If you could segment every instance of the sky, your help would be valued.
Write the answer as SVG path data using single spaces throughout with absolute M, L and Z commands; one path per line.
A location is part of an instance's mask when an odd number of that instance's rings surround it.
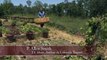
M 63 2 L 65 0 L 39 0 L 43 3 L 53 4 L 57 4 Z M 28 0 L 11 0 L 13 4 L 14 2 L 14 5 L 18 5 L 21 4 L 26 5 L 26 1 Z M 36 0 L 31 0 L 32 2 L 33 5 Z M 2 1 L 4 0 L 0 0 L 0 3 L 4 2 Z M 68 0 L 71 1 L 73 0 Z

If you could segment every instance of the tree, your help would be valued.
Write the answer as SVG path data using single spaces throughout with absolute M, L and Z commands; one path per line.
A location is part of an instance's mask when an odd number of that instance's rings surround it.
M 107 2 L 106 4 L 107 0 L 82 0 L 83 2 L 83 7 L 86 13 L 86 15 L 91 17 L 99 15 L 103 15 L 106 11 L 107 7 L 106 8 L 107 4 Z
M 32 2 L 29 0 L 26 1 L 26 2 L 29 7 L 30 7 Z
M 2 7 L 1 6 L 0 4 L 0 18 L 4 16 L 4 12 Z
M 37 0 L 34 2 L 34 5 L 36 9 L 36 11 L 39 11 L 42 7 L 43 9 L 43 3 L 41 1 Z
M 49 4 L 45 3 L 43 5 L 45 9 L 49 6 L 47 5 Z
M 59 6 L 58 4 L 56 8 L 57 8 L 56 12 L 57 10 L 57 15 L 60 16 L 62 16 L 63 10 L 62 11 L 62 7 L 59 3 Z
M 41 1 L 37 0 L 36 0 L 34 4 L 35 6 L 39 8 L 43 7 L 43 3 Z
M 3 10 L 5 14 L 5 15 L 12 14 L 14 10 L 14 6 L 12 2 L 10 1 L 12 0 L 4 0 L 4 3 L 2 5 Z
M 15 11 L 16 9 L 16 13 L 20 13 L 23 14 L 24 12 L 24 8 L 22 4 L 18 5 L 20 6 L 14 6 L 16 7 Z

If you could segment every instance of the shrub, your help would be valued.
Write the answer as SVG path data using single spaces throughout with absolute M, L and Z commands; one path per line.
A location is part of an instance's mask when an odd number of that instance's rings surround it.
M 24 25 L 21 26 L 21 31 L 25 33 L 29 31 L 38 32 L 40 32 L 40 29 L 38 27 L 28 24 Z

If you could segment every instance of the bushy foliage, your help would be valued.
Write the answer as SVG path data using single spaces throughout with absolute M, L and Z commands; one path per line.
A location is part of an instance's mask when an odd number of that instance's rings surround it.
M 0 18 L 4 16 L 4 12 L 2 8 L 0 6 Z
M 25 24 L 25 25 L 20 26 L 21 31 L 27 33 L 25 32 L 31 31 L 36 32 L 40 32 L 40 29 L 37 27 L 29 24 Z
M 87 22 L 88 27 L 86 33 L 86 43 L 89 45 L 93 44 L 95 41 L 99 41 L 99 43 L 106 43 L 107 41 L 107 33 L 106 35 L 107 31 L 107 17 L 95 17 L 97 18 L 93 18 Z

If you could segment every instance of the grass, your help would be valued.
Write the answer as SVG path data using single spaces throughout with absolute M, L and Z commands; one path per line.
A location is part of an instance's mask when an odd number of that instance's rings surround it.
M 85 29 L 84 29 L 86 26 L 86 22 L 90 19 L 86 18 L 82 18 L 76 17 L 78 18 L 74 17 L 70 17 L 66 16 L 61 17 L 53 15 L 47 15 L 47 17 L 49 17 L 51 22 L 47 24 L 46 25 L 58 28 L 58 29 L 67 31 L 69 33 L 73 34 L 80 33 L 84 33 Z M 33 17 L 37 18 L 37 15 L 34 15 L 36 16 L 29 14 L 25 14 L 27 15 L 23 15 L 24 16 L 29 17 Z M 23 16 L 21 15 L 19 14 L 13 14 L 17 16 Z M 84 28 L 82 30 L 79 28 Z
M 35 13 L 35 15 L 29 14 L 15 14 L 11 15 L 8 16 L 21 16 L 32 17 L 32 18 L 37 17 Z
M 54 24 L 53 27 L 56 23 L 56 26 L 63 26 L 61 28 L 63 29 L 61 30 L 66 30 L 67 32 L 74 33 L 82 33 L 86 30 L 84 29 L 86 26 L 86 21 L 87 23 L 88 19 L 79 18 L 69 17 L 66 16 L 60 17 L 52 15 L 50 17 L 49 15 L 51 22 L 51 23 L 47 25 L 51 26 L 49 25 L 53 26 L 51 24 L 53 23 Z M 84 28 L 82 30 L 79 28 Z

